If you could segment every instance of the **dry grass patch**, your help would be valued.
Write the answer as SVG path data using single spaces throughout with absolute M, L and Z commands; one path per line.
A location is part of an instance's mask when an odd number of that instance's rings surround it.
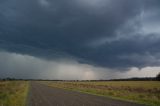
M 24 81 L 0 81 L 0 106 L 25 106 L 26 102 L 26 100 L 28 92 L 28 82 Z

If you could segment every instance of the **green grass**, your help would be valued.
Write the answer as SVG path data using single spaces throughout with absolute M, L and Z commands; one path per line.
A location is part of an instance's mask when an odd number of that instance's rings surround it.
M 66 89 L 83 92 L 98 95 L 105 96 L 113 98 L 118 99 L 135 102 L 145 104 L 152 106 L 160 106 L 160 82 L 156 81 L 114 81 L 96 82 L 59 82 L 53 82 L 47 81 L 49 82 L 42 82 L 52 87 L 56 87 Z
M 26 101 L 28 92 L 28 82 L 26 81 L 0 81 L 0 106 L 24 106 L 26 105 Z

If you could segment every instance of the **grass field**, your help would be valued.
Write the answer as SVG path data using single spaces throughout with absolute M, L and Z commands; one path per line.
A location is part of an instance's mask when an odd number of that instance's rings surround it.
M 28 92 L 28 82 L 24 81 L 0 81 L 0 106 L 25 106 L 26 102 L 26 100 Z
M 160 82 L 156 81 L 114 81 L 96 82 L 60 82 L 62 81 L 56 82 L 49 81 L 47 82 L 42 82 L 52 87 L 56 87 L 71 90 L 78 91 L 92 94 L 104 96 L 110 97 L 112 98 L 124 100 L 131 101 L 139 103 L 146 104 L 152 106 L 160 106 Z

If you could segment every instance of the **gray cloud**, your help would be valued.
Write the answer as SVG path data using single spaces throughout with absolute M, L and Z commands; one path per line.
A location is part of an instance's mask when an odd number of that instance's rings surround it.
M 29 55 L 41 59 L 45 59 L 53 61 L 62 58 L 74 60 L 81 64 L 88 64 L 93 65 L 96 67 L 103 67 L 111 69 L 116 72 L 117 70 L 121 70 L 121 71 L 129 69 L 133 67 L 137 67 L 138 68 L 159 66 L 160 64 L 159 60 L 160 60 L 159 54 L 160 30 L 159 18 L 160 2 L 157 0 L 140 0 L 142 1 L 136 0 L 132 1 L 124 0 L 116 1 L 118 0 L 72 0 L 68 1 L 64 0 L 59 1 L 57 0 L 11 0 L 0 0 L 0 50 L 10 52 L 12 52 L 24 55 Z
M 16 53 L 0 52 L 0 64 L 1 70 L 0 72 L 1 78 L 11 77 L 14 78 L 21 78 L 42 79 L 40 78 L 47 79 L 54 79 L 73 80 L 91 80 L 106 79 L 121 78 L 140 77 L 154 77 L 159 71 L 160 67 L 145 67 L 141 69 L 135 68 L 131 68 L 124 72 L 120 72 L 119 70 L 115 70 L 108 68 L 100 67 L 92 66 L 94 65 L 84 64 L 80 63 L 75 60 L 69 59 L 62 59 L 54 60 L 50 61 L 42 59 L 27 55 L 18 54 Z

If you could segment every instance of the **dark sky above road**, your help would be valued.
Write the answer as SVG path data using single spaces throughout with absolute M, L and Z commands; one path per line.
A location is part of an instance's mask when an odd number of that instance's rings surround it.
M 4 0 L 0 0 L 0 77 L 34 78 L 66 79 L 106 79 L 115 78 L 138 77 L 151 77 L 156 75 L 160 70 L 160 0 L 68 0 Z

